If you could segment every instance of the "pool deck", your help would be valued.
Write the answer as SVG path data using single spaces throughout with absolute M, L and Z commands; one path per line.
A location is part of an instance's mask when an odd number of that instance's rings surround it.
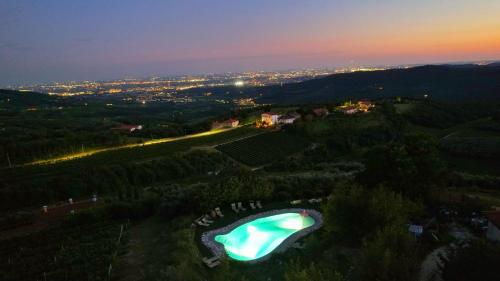
M 316 210 L 300 208 L 286 208 L 288 209 L 273 210 L 251 215 L 241 219 L 229 225 L 213 230 L 205 232 L 201 235 L 201 241 L 213 254 L 215 256 L 222 258 L 227 256 L 223 244 L 214 240 L 217 235 L 224 235 L 229 233 L 236 228 L 251 221 L 261 218 L 286 213 L 300 213 L 305 210 L 316 222 L 311 226 L 303 229 L 291 235 L 274 250 L 270 253 L 260 258 L 248 261 L 242 261 L 246 263 L 257 263 L 269 259 L 272 255 L 272 253 L 279 252 L 283 252 L 299 239 L 319 229 L 323 224 L 322 214 Z

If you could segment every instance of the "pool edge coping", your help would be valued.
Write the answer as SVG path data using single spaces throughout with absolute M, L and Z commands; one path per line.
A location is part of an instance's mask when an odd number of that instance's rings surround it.
M 257 259 L 246 261 L 239 261 L 246 263 L 256 263 L 264 261 L 272 257 L 273 253 L 280 253 L 285 251 L 294 243 L 301 238 L 302 238 L 319 229 L 323 224 L 323 219 L 322 214 L 318 211 L 313 209 L 299 208 L 286 208 L 288 209 L 283 209 L 267 211 L 245 217 L 238 220 L 226 226 L 213 230 L 203 232 L 201 236 L 201 241 L 204 246 L 208 248 L 213 255 L 222 258 L 227 257 L 223 244 L 214 240 L 216 235 L 226 235 L 236 228 L 251 221 L 261 218 L 291 212 L 299 213 L 305 211 L 316 221 L 313 225 L 298 231 L 287 238 L 275 249 L 270 253 Z

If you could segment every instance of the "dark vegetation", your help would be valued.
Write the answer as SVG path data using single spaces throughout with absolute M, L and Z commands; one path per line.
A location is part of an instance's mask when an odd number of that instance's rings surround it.
M 287 156 L 301 151 L 307 147 L 307 141 L 296 135 L 283 132 L 272 132 L 230 143 L 217 146 L 217 149 L 223 152 L 242 163 L 251 166 L 259 166 L 280 160 Z
M 208 130 L 211 125 L 209 118 L 229 109 L 224 106 L 196 103 L 185 105 L 178 105 L 171 103 L 150 104 L 144 105 L 128 101 L 123 101 L 118 97 L 93 97 L 86 98 L 49 96 L 45 94 L 0 90 L 0 167 L 19 164 L 77 152 L 84 152 L 96 148 L 109 147 L 131 143 L 140 143 L 147 140 L 160 138 L 180 136 Z M 143 125 L 143 129 L 132 132 L 117 130 L 122 124 L 138 124 Z
M 11 239 L 7 241 L 0 241 L 0 273 L 3 280 L 106 280 L 108 276 L 108 266 L 113 263 L 120 245 L 126 242 L 126 224 L 120 224 L 114 221 L 103 221 L 78 226 L 52 229 L 22 237 Z M 123 233 L 120 235 L 123 226 Z
M 432 250 L 451 241 L 446 231 L 451 219 L 456 223 L 468 222 L 470 213 L 488 209 L 498 201 L 500 163 L 498 159 L 500 117 L 497 100 L 482 102 L 483 98 L 495 98 L 494 91 L 498 89 L 498 68 L 469 66 L 441 66 L 368 73 L 357 73 L 328 77 L 303 83 L 259 90 L 276 90 L 275 94 L 263 94 L 263 99 L 309 102 L 334 97 L 408 96 L 412 98 L 376 98 L 376 109 L 368 113 L 346 115 L 334 112 L 337 102 L 321 104 L 334 113 L 324 117 L 316 117 L 310 112 L 315 105 L 295 106 L 302 119 L 278 132 L 264 132 L 246 127 L 218 134 L 174 142 L 104 152 L 84 158 L 53 164 L 0 169 L 1 230 L 0 235 L 0 276 L 17 280 L 105 280 L 109 264 L 113 265 L 112 278 L 120 280 L 126 277 L 144 280 L 375 280 L 417 280 L 422 260 Z M 266 209 L 286 208 L 293 199 L 324 198 L 322 205 L 303 203 L 299 207 L 316 208 L 324 214 L 324 227 L 299 241 L 303 249 L 292 248 L 258 265 L 249 265 L 227 260 L 214 269 L 207 269 L 200 260 L 210 254 L 198 241 L 205 228 L 190 227 L 194 219 L 220 205 L 226 216 L 211 227 L 220 227 L 250 213 L 233 214 L 228 207 L 234 201 L 262 200 Z M 81 146 L 78 132 L 92 126 L 75 117 L 75 112 L 48 109 L 61 105 L 66 107 L 76 101 L 37 95 L 43 110 L 31 111 L 1 109 L 2 122 L 18 137 L 16 145 L 27 147 L 38 129 L 46 131 L 46 140 L 52 142 L 56 131 L 69 148 Z M 443 280 L 495 280 L 498 275 L 498 245 L 485 241 L 480 230 L 473 230 L 479 238 L 468 247 L 451 252 L 443 267 Z M 40 207 L 71 197 L 76 200 L 88 198 L 98 193 L 101 204 L 97 207 L 67 215 L 64 220 L 41 226 L 42 230 L 11 238 L 2 235 L 20 227 L 40 226 Z M 128 104 L 110 114 L 105 107 L 90 104 L 89 115 L 134 123 L 143 119 L 167 121 L 161 108 L 149 112 Z M 418 239 L 408 232 L 408 224 L 430 225 Z M 229 115 L 249 120 L 262 109 L 235 111 Z M 441 208 L 456 208 L 459 218 L 442 218 Z M 124 143 L 149 138 L 142 135 L 118 135 Z M 121 244 L 117 244 L 119 226 L 128 222 L 129 227 Z M 76 121 L 66 130 L 76 136 L 73 140 L 59 130 L 66 121 Z M 62 153 L 40 150 L 40 157 Z M 184 129 L 193 123 L 183 122 L 172 121 Z M 14 133 L 26 123 L 26 135 Z M 21 98 L 16 105 L 26 108 L 27 102 Z M 264 166 L 254 172 L 247 166 Z M 429 94 L 428 98 L 416 98 L 424 93 Z M 134 242 L 127 244 L 129 235 Z

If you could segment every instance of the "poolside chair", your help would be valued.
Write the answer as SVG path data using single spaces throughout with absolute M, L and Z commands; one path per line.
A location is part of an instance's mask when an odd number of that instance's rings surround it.
M 208 226 L 210 225 L 199 220 L 194 221 L 199 225 L 202 226 Z
M 224 216 L 219 207 L 216 207 L 215 210 L 216 214 L 220 217 L 223 218 L 221 217 L 225 217 Z
M 231 208 L 235 213 L 239 213 L 239 209 L 236 207 L 236 203 L 231 203 Z
M 210 224 L 214 222 L 215 221 L 211 220 L 209 215 L 205 215 L 202 219 L 203 222 L 208 223 Z
M 217 217 L 217 213 L 213 210 L 211 210 L 210 215 L 212 218 L 216 218 Z
M 296 205 L 302 203 L 302 200 L 294 200 L 289 203 L 292 205 Z
M 261 205 L 261 201 L 256 201 L 256 205 L 259 209 L 263 208 L 262 203 Z
M 242 202 L 238 202 L 238 206 L 237 204 L 239 210 L 246 211 L 246 208 L 243 207 Z
M 214 262 L 209 264 L 205 264 L 208 266 L 206 267 L 213 268 L 219 265 L 221 262 L 217 260 L 217 261 Z
M 203 257 L 203 259 L 202 259 L 204 263 L 209 264 L 210 264 L 218 260 L 220 258 L 216 256 L 215 256 L 211 258 Z
M 254 203 L 254 201 L 250 201 L 249 204 L 251 208 L 252 209 L 256 209 L 256 207 Z

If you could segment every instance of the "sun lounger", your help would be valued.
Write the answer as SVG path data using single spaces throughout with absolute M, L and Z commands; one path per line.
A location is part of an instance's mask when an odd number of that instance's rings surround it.
M 209 215 L 205 215 L 202 219 L 203 222 L 208 223 L 210 224 L 214 222 L 215 221 L 211 220 Z
M 203 257 L 202 261 L 203 259 L 203 263 L 204 262 L 208 264 L 212 263 L 218 260 L 219 258 L 216 256 L 215 256 L 211 258 Z
M 254 203 L 254 201 L 250 201 L 249 204 L 251 208 L 252 209 L 256 209 L 256 207 Z
M 237 208 L 235 203 L 231 203 L 231 209 L 236 213 L 240 212 L 239 211 L 239 209 Z
M 246 208 L 243 207 L 242 202 L 238 202 L 238 206 L 237 204 L 239 210 L 246 211 Z
M 291 201 L 290 204 L 295 205 L 302 203 L 302 200 L 293 200 L 295 201 Z
M 195 221 L 198 225 L 203 226 L 208 226 L 210 225 L 201 221 L 197 220 L 198 221 Z
M 209 268 L 213 268 L 220 264 L 219 257 L 215 256 L 211 258 L 206 258 L 205 256 L 202 260 Z
M 263 208 L 263 207 L 260 201 L 256 201 L 256 205 L 259 209 L 262 208 Z
M 223 218 L 221 217 L 225 217 L 224 216 L 221 211 L 219 207 L 216 207 L 215 210 L 216 214 L 220 217 Z
M 221 263 L 220 261 L 216 261 L 214 262 L 206 265 L 210 268 L 213 268 L 217 266 Z

